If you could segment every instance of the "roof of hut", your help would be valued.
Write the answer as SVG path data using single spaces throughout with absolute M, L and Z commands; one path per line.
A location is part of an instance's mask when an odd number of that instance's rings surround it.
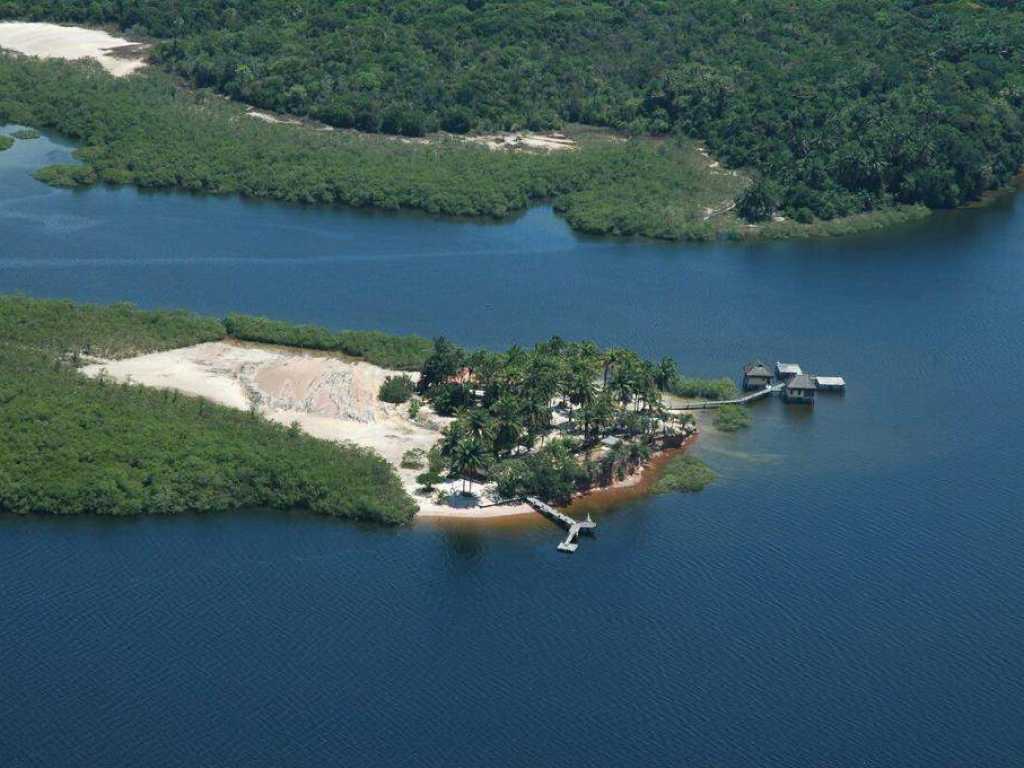
M 816 384 L 810 375 L 801 373 L 801 374 L 794 376 L 786 385 L 787 390 L 816 390 Z
M 744 369 L 744 374 L 748 376 L 765 377 L 772 378 L 772 371 L 762 362 L 758 361 L 758 362 L 749 363 Z

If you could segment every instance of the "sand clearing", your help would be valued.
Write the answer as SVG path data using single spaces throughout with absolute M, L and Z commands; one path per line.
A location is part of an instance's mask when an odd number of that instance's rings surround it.
M 462 137 L 467 142 L 480 144 L 492 150 L 508 150 L 559 151 L 575 149 L 577 145 L 574 140 L 558 133 L 546 134 L 522 132 L 480 135 Z
M 297 119 L 280 117 L 272 113 L 257 109 L 249 105 L 246 109 L 246 115 L 254 119 L 277 125 L 295 125 L 299 126 L 303 125 L 302 121 Z
M 483 518 L 535 513 L 526 504 L 460 508 L 436 503 L 431 497 L 418 493 L 415 478 L 422 470 L 400 469 L 402 454 L 415 447 L 427 451 L 437 441 L 448 420 L 437 416 L 425 405 L 416 420 L 409 419 L 408 406 L 383 403 L 376 396 L 386 376 L 400 374 L 361 362 L 352 362 L 327 355 L 230 342 L 213 342 L 116 361 L 106 361 L 85 366 L 82 371 L 89 376 L 105 375 L 117 381 L 175 390 L 241 410 L 256 408 L 267 418 L 286 425 L 297 423 L 305 432 L 318 438 L 356 444 L 376 451 L 395 467 L 406 490 L 416 500 L 422 517 Z M 457 491 L 461 481 L 451 481 L 439 487 Z M 484 487 L 482 495 L 486 504 L 492 491 Z
M 125 76 L 144 66 L 141 55 L 148 46 L 115 37 L 103 31 L 43 23 L 15 22 L 0 22 L 0 47 L 27 55 L 45 58 L 58 58 L 71 60 L 90 58 L 99 61 L 104 68 L 114 76 Z

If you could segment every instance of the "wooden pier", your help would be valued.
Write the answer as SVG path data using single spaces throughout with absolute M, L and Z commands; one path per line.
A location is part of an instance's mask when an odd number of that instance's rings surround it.
M 597 527 L 595 522 L 588 515 L 586 520 L 578 521 L 566 514 L 552 507 L 535 497 L 526 497 L 525 501 L 541 514 L 569 531 L 566 537 L 556 548 L 561 552 L 574 553 L 578 547 L 578 538 L 582 532 L 591 532 Z
M 744 396 L 735 399 L 716 401 L 708 401 L 698 402 L 688 405 L 668 408 L 664 409 L 671 412 L 681 411 L 699 410 L 719 408 L 724 405 L 743 405 L 766 397 L 774 393 L 779 391 L 784 387 L 784 383 L 778 383 L 768 386 Z

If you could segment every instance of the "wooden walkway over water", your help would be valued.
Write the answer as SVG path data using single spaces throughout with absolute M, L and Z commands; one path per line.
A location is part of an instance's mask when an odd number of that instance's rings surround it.
M 566 538 L 557 547 L 558 551 L 573 553 L 578 549 L 578 538 L 582 532 L 592 532 L 597 526 L 588 514 L 587 519 L 583 521 L 578 521 L 566 514 L 552 507 L 535 497 L 526 497 L 525 501 L 545 517 L 560 525 L 568 531 Z
M 716 401 L 704 401 L 682 406 L 668 408 L 664 409 L 671 412 L 679 411 L 700 410 L 718 408 L 724 405 L 743 405 L 766 397 L 783 389 L 785 383 L 777 383 L 735 399 Z

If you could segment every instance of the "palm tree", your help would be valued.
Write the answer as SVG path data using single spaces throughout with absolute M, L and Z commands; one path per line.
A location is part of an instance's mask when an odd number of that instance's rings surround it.
M 603 369 L 603 386 L 608 387 L 610 372 L 623 360 L 623 350 L 616 348 L 612 348 L 605 352 L 602 359 Z
M 614 445 L 609 453 L 612 462 L 612 466 L 619 478 L 623 480 L 627 473 L 626 468 L 630 460 L 630 445 L 625 441 L 620 441 Z
M 477 408 L 469 412 L 466 418 L 466 422 L 469 433 L 480 442 L 490 442 L 493 431 L 493 421 L 490 416 L 485 410 Z
M 468 437 L 459 442 L 455 449 L 451 459 L 451 472 L 463 480 L 463 494 L 467 493 L 466 486 L 468 480 L 470 492 L 472 488 L 472 475 L 476 474 L 484 465 L 484 448 L 478 439 L 474 437 Z
M 461 419 L 457 419 L 448 426 L 444 431 L 440 445 L 441 454 L 446 459 L 450 459 L 454 456 L 457 446 L 467 437 L 468 431 L 465 421 Z
M 552 415 L 550 404 L 550 399 L 530 398 L 524 405 L 523 413 L 528 433 L 531 437 L 530 444 L 537 437 L 541 437 L 542 445 L 545 436 L 551 426 Z
M 667 390 L 670 384 L 678 375 L 678 370 L 674 359 L 667 357 L 663 357 L 656 367 L 655 380 L 657 387 L 661 390 Z
M 522 409 L 519 402 L 511 395 L 505 394 L 492 406 L 495 419 L 494 441 L 496 453 L 505 450 L 510 450 L 518 444 L 523 428 L 521 413 Z

